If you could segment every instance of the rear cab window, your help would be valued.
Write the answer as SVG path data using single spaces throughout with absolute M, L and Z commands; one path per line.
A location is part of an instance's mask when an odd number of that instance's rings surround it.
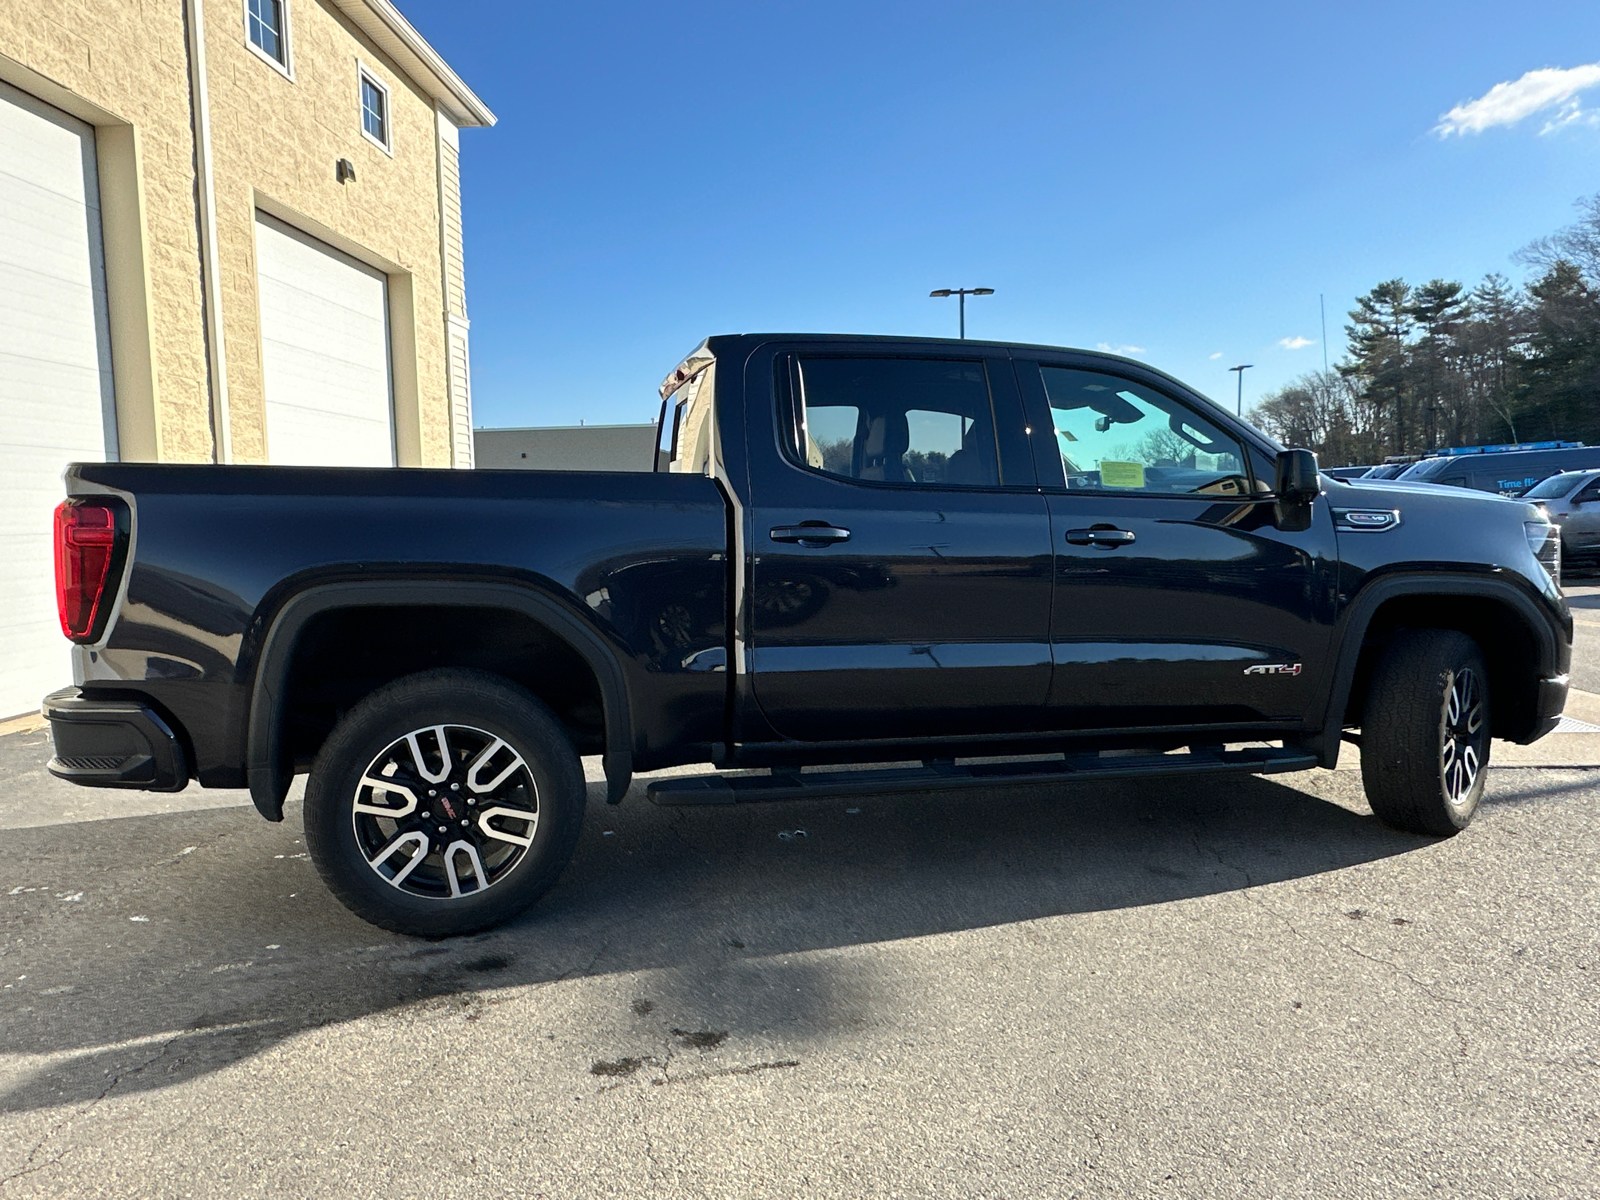
M 714 414 L 715 362 L 708 354 L 702 358 L 691 355 L 661 386 L 663 401 L 658 427 L 656 471 L 711 475 L 717 446 Z

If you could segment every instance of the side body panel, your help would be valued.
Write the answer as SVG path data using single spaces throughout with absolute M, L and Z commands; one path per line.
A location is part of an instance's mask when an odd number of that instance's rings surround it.
M 493 583 L 529 589 L 559 605 L 602 637 L 620 662 L 635 722 L 630 746 L 642 766 L 665 748 L 722 738 L 728 677 L 695 657 L 725 647 L 727 607 L 726 506 L 716 483 L 704 477 L 628 474 L 114 465 L 72 467 L 67 486 L 72 495 L 108 489 L 133 497 L 136 548 L 119 615 L 104 644 L 79 650 L 80 683 L 93 694 L 135 693 L 151 698 L 188 732 L 199 778 L 210 787 L 242 785 L 248 703 L 260 651 L 277 613 L 291 598 L 315 586 L 359 581 Z
M 1002 362 L 1066 352 L 975 343 L 754 335 L 715 339 L 717 446 L 711 475 L 436 471 L 82 464 L 68 471 L 69 494 L 118 493 L 133 510 L 131 564 L 107 638 L 75 652 L 79 684 L 91 699 L 143 699 L 183 733 L 187 758 L 207 786 L 244 784 L 252 696 L 269 636 L 297 597 L 381 593 L 390 609 L 509 590 L 581 627 L 617 665 L 630 720 L 608 726 L 607 746 L 643 771 L 680 762 L 837 762 L 1069 746 L 1140 745 L 1152 726 L 1180 739 L 1223 728 L 1334 738 L 1366 627 L 1386 588 L 1503 597 L 1534 629 L 1543 673 L 1559 677 L 1570 659 L 1571 617 L 1520 533 L 1533 507 L 1434 487 L 1328 481 L 1304 531 L 1278 530 L 1267 502 L 1074 495 L 1005 469 L 1002 486 L 988 490 L 866 488 L 799 469 L 780 453 L 774 409 L 774 358 L 786 348 L 982 359 L 996 379 Z M 810 519 L 852 529 L 851 541 L 820 548 L 773 541 L 770 530 Z M 1400 509 L 1400 523 L 1381 532 L 1335 533 L 1332 513 L 1345 508 Z M 1137 541 L 1111 549 L 1067 544 L 1065 529 L 1134 522 Z M 1257 479 L 1270 470 L 1271 443 L 1227 420 L 1248 446 Z M 1300 673 L 1266 675 L 1258 692 L 1246 666 L 1300 663 Z M 1103 369 L 1139 373 L 1138 365 L 1084 355 Z M 1025 408 L 1034 447 L 1050 427 Z M 996 405 L 1023 401 L 1002 384 L 992 389 Z M 803 576 L 810 590 L 802 604 L 790 582 Z M 1153 387 L 1182 387 L 1152 371 Z
M 1302 722 L 1326 688 L 1325 663 L 1334 607 L 1328 592 L 1334 574 L 1332 525 L 1325 502 L 1316 503 L 1311 530 L 1287 534 L 1274 527 L 1271 504 L 1180 498 L 1102 498 L 1052 494 L 1050 500 L 1057 566 L 1052 641 L 1055 675 L 1050 700 L 1050 720 L 1063 728 Z M 1135 544 L 1108 549 L 1069 544 L 1066 531 L 1104 524 L 1136 534 Z

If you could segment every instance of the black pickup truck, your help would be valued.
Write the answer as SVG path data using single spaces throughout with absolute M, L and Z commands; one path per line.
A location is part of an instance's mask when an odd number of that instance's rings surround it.
M 661 451 L 653 473 L 582 473 L 83 464 L 69 468 L 55 536 L 62 626 L 75 645 L 76 685 L 46 698 L 59 777 L 88 785 L 166 790 L 247 785 L 263 817 L 280 821 L 292 776 L 309 771 L 304 810 L 308 849 L 331 890 L 360 916 L 394 930 L 436 936 L 484 928 L 517 913 L 551 887 L 573 850 L 585 808 L 582 755 L 602 755 L 609 803 L 621 800 L 635 772 L 703 762 L 723 771 L 657 779 L 646 790 L 657 804 L 723 804 L 815 795 L 1186 773 L 1281 772 L 1335 764 L 1343 740 L 1359 744 L 1365 789 L 1376 814 L 1401 829 L 1446 836 L 1468 824 L 1482 796 L 1491 736 L 1528 743 L 1553 729 L 1565 703 L 1572 625 L 1559 585 L 1559 536 L 1536 505 L 1429 486 L 1338 481 L 1166 375 L 1118 357 L 1041 346 L 837 336 L 747 335 L 709 338 L 662 383 Z

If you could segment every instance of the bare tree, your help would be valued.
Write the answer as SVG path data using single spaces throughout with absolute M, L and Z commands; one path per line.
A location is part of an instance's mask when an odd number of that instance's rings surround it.
M 1574 205 L 1580 215 L 1577 221 L 1553 234 L 1533 241 L 1516 253 L 1515 259 L 1536 269 L 1546 276 L 1562 261 L 1575 266 L 1590 286 L 1600 286 L 1600 192 L 1593 196 L 1576 201 Z
M 1353 377 L 1332 371 L 1307 373 L 1264 399 L 1251 412 L 1256 422 L 1284 444 L 1314 450 L 1324 465 L 1349 465 L 1378 460 L 1384 443 L 1379 430 L 1380 408 Z

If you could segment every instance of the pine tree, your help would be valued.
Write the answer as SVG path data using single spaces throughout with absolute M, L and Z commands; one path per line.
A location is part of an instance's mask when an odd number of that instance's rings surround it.
M 1357 300 L 1357 307 L 1349 312 L 1352 324 L 1346 326 L 1352 358 L 1338 367 L 1341 373 L 1361 380 L 1367 399 L 1381 412 L 1387 412 L 1392 430 L 1391 452 L 1405 453 L 1409 442 L 1407 417 L 1408 397 L 1407 341 L 1415 325 L 1410 309 L 1411 288 L 1401 278 L 1382 282 Z
M 1472 315 L 1461 334 L 1470 408 L 1469 417 L 1476 441 L 1518 441 L 1515 362 L 1512 357 L 1525 340 L 1528 316 L 1522 297 L 1503 275 L 1491 273 L 1471 293 Z
M 1425 449 L 1438 448 L 1441 413 L 1449 416 L 1447 423 L 1457 438 L 1462 434 L 1460 377 L 1455 362 L 1461 325 L 1470 314 L 1470 303 L 1461 283 L 1436 278 L 1416 290 L 1407 309 L 1423 332 L 1413 352 L 1417 368 L 1416 398 L 1422 410 L 1426 426 Z
M 1537 412 L 1542 437 L 1600 439 L 1600 293 L 1586 282 L 1582 269 L 1575 263 L 1559 259 L 1528 290 L 1532 302 L 1531 327 L 1526 349 L 1515 356 L 1519 371 L 1516 399 L 1520 408 Z

